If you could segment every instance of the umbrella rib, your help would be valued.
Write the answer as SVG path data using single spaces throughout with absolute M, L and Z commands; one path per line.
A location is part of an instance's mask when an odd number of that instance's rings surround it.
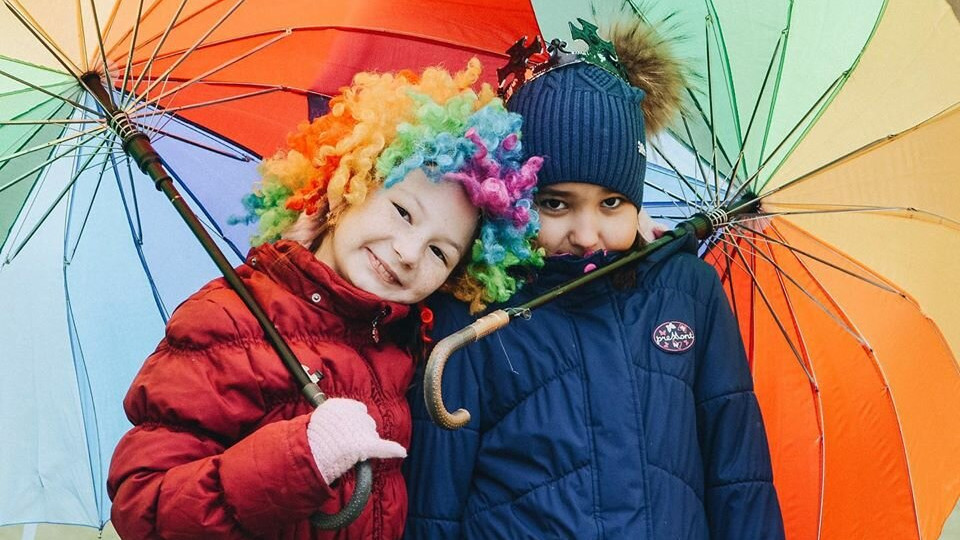
M 382 28 L 373 27 L 335 25 L 311 25 L 309 26 L 296 26 L 259 31 L 204 43 L 196 47 L 199 50 L 211 47 L 215 47 L 260 36 L 290 33 L 324 31 L 341 31 L 345 33 L 382 35 L 392 38 L 400 38 L 428 43 L 432 45 L 440 45 L 447 49 L 451 49 L 499 57 L 506 59 L 508 55 L 502 51 L 440 38 Z M 167 59 L 184 53 L 184 49 L 177 49 L 158 55 L 156 59 Z M 133 63 L 135 65 L 146 61 L 141 60 Z
M 257 88 L 274 91 L 281 91 L 293 93 L 304 96 L 319 96 L 329 99 L 331 96 L 322 92 L 286 85 L 271 84 L 241 81 L 206 80 L 208 81 L 198 81 L 197 84 L 212 86 L 221 86 L 251 88 Z M 171 76 L 168 80 L 176 82 L 185 82 L 184 78 Z M 163 111 L 173 110 L 177 110 L 180 106 L 175 107 L 165 107 Z M 191 107 L 194 105 L 187 105 L 183 107 Z
M 120 6 L 123 2 L 114 1 L 112 7 L 104 25 L 103 34 L 104 36 L 108 36 L 111 32 L 117 20 L 117 16 L 120 10 Z M 142 12 L 138 10 L 137 16 L 134 20 L 134 26 L 138 25 L 142 14 Z M 139 0 L 142 7 L 143 0 Z
M 787 189 L 812 178 L 818 173 L 873 149 L 877 146 L 889 143 L 897 139 L 906 134 L 921 128 L 926 125 L 937 120 L 944 114 L 954 110 L 957 104 L 927 119 L 922 122 L 900 132 L 880 138 L 851 151 L 827 163 L 820 166 L 813 170 L 783 184 L 774 190 L 763 196 L 766 196 Z
M 57 119 L 35 120 L 12 120 L 0 121 L 0 127 L 7 125 L 13 126 L 20 125 L 32 125 L 36 126 L 51 125 L 91 124 L 94 123 L 103 124 L 105 120 L 97 119 L 83 118 L 85 119 Z
M 695 161 L 705 183 L 708 177 L 708 176 L 703 166 L 703 160 L 701 159 L 701 155 L 698 149 L 688 122 L 687 115 L 681 112 L 681 118 L 690 143 L 690 146 L 693 151 Z
M 64 245 L 65 261 L 66 265 L 71 262 L 89 219 L 91 211 L 102 182 L 104 173 L 110 161 L 109 159 L 105 159 L 102 164 L 102 168 L 97 176 L 97 181 L 89 200 L 89 205 L 84 213 L 84 217 L 81 223 L 80 228 L 75 241 L 72 246 Z M 66 244 L 69 237 L 69 221 L 68 219 L 67 231 L 64 237 L 64 243 Z M 115 139 L 116 135 L 111 133 L 106 137 L 111 144 Z M 73 198 L 71 197 L 69 207 L 73 208 Z
M 782 282 L 783 276 L 794 285 L 818 307 L 841 327 L 858 341 L 861 345 L 868 346 L 862 336 L 835 315 L 824 305 L 803 287 L 797 280 L 788 274 L 772 257 L 767 255 L 761 250 L 759 246 L 752 241 L 745 235 L 739 236 L 752 247 L 754 251 L 770 264 L 775 270 L 778 275 L 778 279 Z M 785 288 L 784 289 L 784 295 L 787 296 Z M 767 245 L 769 250 L 769 242 Z
M 869 284 L 886 291 L 892 293 L 900 295 L 900 291 L 880 282 L 870 279 L 822 258 L 778 240 L 761 232 L 741 223 L 737 223 L 733 226 L 749 231 L 754 234 L 761 237 L 770 243 L 778 244 L 796 254 L 800 254 Z
M 730 252 L 722 251 L 727 260 L 727 273 L 733 268 L 733 265 L 749 273 L 746 263 L 742 260 L 738 260 L 733 257 L 734 253 L 734 243 L 735 242 L 724 236 L 730 236 L 734 238 L 739 238 L 732 235 L 721 235 L 717 237 L 718 243 L 727 243 L 731 248 Z
M 839 251 L 829 244 L 823 242 L 822 246 L 839 257 L 844 259 L 864 270 L 864 272 L 870 273 L 876 279 L 887 283 L 887 288 L 880 285 L 877 286 L 883 289 L 890 288 L 892 292 L 912 302 L 914 302 L 904 292 L 897 289 L 887 280 L 881 275 L 875 273 L 861 264 L 860 262 L 852 258 L 848 255 Z M 854 273 L 855 274 L 849 274 L 853 277 L 858 277 L 863 278 Z M 844 271 L 841 267 L 836 269 Z
M 813 203 L 805 205 L 801 203 L 777 203 L 777 206 L 803 206 L 814 207 L 819 205 L 826 206 L 842 206 L 849 207 L 829 210 L 787 211 L 765 213 L 770 216 L 778 216 L 855 213 L 874 213 L 887 215 L 891 217 L 910 219 L 915 219 L 915 215 L 927 216 L 935 219 L 938 225 L 951 225 L 953 229 L 960 226 L 960 222 L 947 216 L 933 212 L 912 207 L 853 205 L 837 205 L 818 203 Z M 905 216 L 902 214 L 910 214 Z
M 225 236 L 222 230 L 213 218 L 209 213 L 205 205 L 200 201 L 183 181 L 180 176 L 174 169 L 170 168 L 169 172 L 183 191 L 193 201 L 194 205 L 200 212 L 205 219 L 201 221 L 208 230 L 213 232 L 218 238 L 226 242 L 233 251 L 236 256 L 242 259 L 243 255 L 239 249 Z
M 128 113 L 134 113 L 148 106 L 153 105 L 172 94 L 175 94 L 197 82 L 250 56 L 286 37 L 292 34 L 288 32 L 276 36 L 269 40 L 201 74 L 196 76 L 191 79 L 168 91 L 162 92 L 155 97 L 143 100 L 131 109 Z M 170 73 L 169 68 L 166 73 L 160 79 L 156 79 L 147 90 L 154 88 L 159 80 L 166 80 Z
M 825 442 L 824 437 L 822 396 L 814 374 L 812 360 L 805 339 L 803 330 L 800 326 L 800 320 L 796 313 L 792 299 L 787 290 L 782 278 L 780 269 L 776 265 L 777 271 L 777 277 L 787 308 L 789 312 L 805 358 L 811 369 L 807 373 L 813 400 L 817 416 L 817 428 L 821 436 L 818 444 L 820 452 L 819 499 L 821 522 L 818 527 L 822 527 L 823 494 L 825 481 Z M 866 341 L 857 337 L 862 346 Z M 772 250 L 769 255 L 774 256 Z M 801 261 L 801 266 L 806 267 Z M 790 275 L 783 273 L 788 277 Z
M 857 339 L 863 347 L 866 354 L 871 360 L 872 365 L 883 382 L 883 386 L 889 397 L 890 406 L 894 409 L 894 415 L 900 435 L 899 439 L 905 466 L 907 470 L 907 474 L 910 479 L 910 485 L 913 485 L 912 475 L 906 447 L 904 443 L 903 430 L 895 401 L 890 393 L 890 385 L 889 380 L 879 360 L 875 351 L 865 339 Z M 856 327 L 839 304 L 816 277 L 806 266 L 802 261 L 798 259 L 799 263 L 806 269 L 808 274 L 817 284 L 820 289 L 835 307 L 852 326 Z M 915 517 L 919 516 L 914 495 L 911 489 L 910 493 Z M 777 229 L 776 225 L 772 225 L 773 230 L 779 236 L 783 236 Z M 919 532 L 919 524 L 916 528 Z
M 40 86 L 31 83 L 13 75 L 3 70 L 0 70 L 0 74 L 15 81 L 47 95 L 60 100 L 74 107 L 82 110 L 94 116 L 100 116 L 99 112 L 69 98 L 52 92 Z
M 199 108 L 255 97 L 261 95 L 285 90 L 285 87 L 279 86 L 274 86 L 238 95 L 225 97 L 186 105 L 171 107 L 158 108 L 150 112 L 140 112 L 130 115 L 131 120 L 136 121 L 145 118 L 179 112 L 192 109 Z
M 808 110 L 785 136 L 765 160 L 761 164 L 758 168 L 731 199 L 735 199 L 742 194 L 743 189 L 758 178 L 760 173 L 779 151 L 790 139 L 793 135 L 804 123 L 809 116 L 817 109 L 820 104 L 839 84 L 842 80 L 846 78 L 849 72 L 845 71 L 830 85 L 827 88 Z M 757 195 L 752 201 L 745 203 L 746 206 L 780 191 L 792 183 L 792 181 L 761 195 Z
M 705 19 L 705 36 L 706 56 L 708 101 L 709 115 L 709 121 L 712 145 L 711 162 L 714 192 L 713 193 L 713 201 L 714 207 L 719 199 L 716 156 L 717 150 L 717 138 L 715 126 L 713 98 L 713 88 L 712 69 L 710 39 L 710 25 L 712 18 L 708 15 Z
M 118 191 L 131 234 L 133 243 L 148 283 L 162 321 L 166 324 L 169 318 L 169 312 L 165 306 L 142 249 L 143 241 L 142 228 L 139 217 L 139 208 L 137 201 L 132 172 L 130 168 L 130 158 L 124 153 L 124 158 L 127 165 L 128 178 L 130 182 L 131 196 L 133 203 L 132 214 L 126 198 L 115 157 L 111 154 L 111 160 L 117 184 Z M 136 224 L 131 216 L 136 216 Z
M 0 126 L 7 125 L 24 125 L 37 127 L 25 139 L 30 140 L 42 129 L 45 124 L 64 124 L 68 125 L 69 119 L 56 119 L 62 121 L 56 122 L 50 121 L 54 119 L 38 120 L 21 120 L 21 118 L 35 112 L 40 108 L 51 103 L 54 99 L 48 98 L 15 115 L 10 120 L 0 121 Z M 60 112 L 65 105 L 60 103 L 51 114 Z M 22 136 L 17 139 L 24 139 Z M 0 162 L 4 159 L 0 157 Z
M 686 87 L 687 93 L 699 114 L 699 116 L 703 123 L 712 129 L 712 123 L 703 109 L 702 105 L 690 87 Z M 727 165 L 732 165 L 732 163 L 722 141 L 716 141 L 715 150 L 719 150 L 721 156 Z M 704 174 L 704 181 L 708 182 L 708 175 Z M 703 160 L 708 161 L 704 156 Z
M 17 96 L 22 94 L 26 94 L 35 90 L 34 88 L 22 88 L 0 93 L 0 98 L 4 98 L 12 96 Z M 71 79 L 49 84 L 41 87 L 46 89 L 58 87 L 63 87 L 72 88 L 75 84 L 72 78 Z M 6 71 L 0 70 L 0 74 L 6 75 Z M 7 59 L 0 54 L 0 59 L 5 60 Z
M 681 182 L 686 185 L 702 204 L 695 204 L 698 210 L 702 210 L 706 202 L 689 182 L 685 175 L 681 173 L 677 167 L 672 163 L 665 153 L 660 150 L 659 147 L 651 143 L 650 145 L 654 150 L 668 165 L 673 171 Z
M 106 129 L 106 125 L 101 125 L 67 136 L 63 137 L 24 149 L 18 151 L 8 155 L 0 157 L 0 169 L 6 163 L 11 160 L 33 152 L 56 146 L 75 139 L 89 135 L 94 135 Z M 0 192 L 4 190 L 11 184 L 7 184 L 0 188 Z M 34 136 L 43 126 L 37 126 Z
M 134 22 L 134 26 L 132 32 L 132 36 L 130 39 L 130 45 L 120 87 L 119 86 L 120 91 L 126 93 L 127 84 L 130 80 L 131 68 L 136 42 L 139 32 L 141 22 L 144 0 L 139 0 L 137 15 Z M 123 102 L 126 103 L 126 98 L 124 95 Z
M 170 66 L 155 80 L 145 90 L 144 95 L 149 96 L 149 94 L 160 82 L 164 80 L 191 55 L 194 50 L 200 45 L 230 17 L 240 6 L 244 0 L 239 0 L 226 12 L 218 20 L 185 51 L 180 56 L 174 63 Z M 159 98 L 152 98 L 155 101 Z M 134 111 L 138 109 L 135 106 Z
M 89 155 L 83 165 L 79 167 L 73 176 L 63 189 L 54 200 L 22 241 L 12 250 L 12 254 L 9 254 L 6 263 L 9 264 L 17 256 L 40 228 L 52 212 L 59 204 L 80 177 L 89 167 L 91 162 L 99 153 L 111 138 L 107 137 L 103 137 L 97 148 Z
M 713 25 L 715 38 L 717 42 L 717 54 L 721 59 L 726 87 L 730 101 L 731 119 L 741 151 L 746 148 L 746 139 L 741 130 L 740 117 L 735 86 L 730 68 L 730 63 L 719 17 L 714 0 L 706 0 L 709 12 L 708 19 Z M 720 190 L 718 172 L 714 153 L 714 184 L 716 192 L 716 206 L 720 206 L 720 201 L 728 199 L 720 198 Z M 734 163 L 728 176 L 728 184 L 725 190 L 724 198 L 728 195 L 730 188 L 735 182 L 738 163 Z M 711 98 L 711 129 L 714 130 L 713 125 L 714 120 L 713 111 L 713 84 L 708 81 L 708 88 Z M 707 52 L 706 58 L 709 70 L 710 61 L 709 46 L 709 34 L 705 41 Z M 729 166 L 730 160 L 725 151 L 720 148 Z M 714 152 L 717 145 L 717 140 L 714 136 Z
M 136 96 L 136 90 L 142 82 L 144 75 L 150 71 L 161 47 L 163 46 L 176 23 L 186 4 L 187 0 L 181 0 L 180 4 L 168 23 L 167 27 L 161 35 L 154 49 L 148 58 L 136 81 L 130 88 L 122 104 L 118 109 L 125 110 Z M 133 42 L 131 40 L 131 56 L 127 63 L 126 67 L 128 70 L 132 62 Z
M 128 154 L 123 154 L 123 162 L 126 164 L 127 178 L 130 188 L 130 192 L 133 206 L 134 215 L 137 217 L 135 230 L 130 231 L 134 234 L 138 247 L 143 241 L 143 225 L 140 219 L 139 201 L 138 200 L 133 171 L 133 161 Z M 127 208 L 126 200 L 123 196 L 122 186 L 119 185 L 120 181 L 118 177 L 118 184 L 125 209 Z M 133 223 L 131 219 L 131 227 L 133 227 Z M 165 309 L 163 312 L 166 313 Z
M 66 304 L 67 327 L 71 345 L 71 350 L 74 367 L 81 376 L 77 377 L 77 388 L 82 396 L 84 388 L 92 398 L 92 389 L 83 356 L 82 348 L 76 328 L 76 323 L 70 299 L 67 277 L 68 265 L 62 265 L 64 293 Z M 88 440 L 86 446 L 90 465 L 91 481 L 94 488 L 94 495 L 98 503 L 97 512 L 99 516 L 102 494 L 102 490 L 95 478 L 102 478 L 102 460 L 100 448 L 100 442 L 97 438 L 92 441 Z M 97 420 L 96 404 L 94 400 L 90 398 L 89 403 L 92 422 L 96 428 Z M 96 460 L 91 450 L 91 446 L 96 446 Z M 81 414 L 81 418 L 86 425 L 87 414 Z M 85 385 L 81 386 L 81 380 L 85 381 Z M 94 467 L 98 468 L 96 473 Z
M 32 169 L 22 174 L 18 177 L 0 186 L 0 193 L 6 190 L 41 170 L 48 165 L 58 160 L 72 151 L 83 146 L 95 137 L 100 132 L 106 130 L 105 126 L 84 131 L 80 136 L 86 136 L 87 138 L 79 143 L 70 147 L 65 151 L 51 158 L 36 166 Z
M 703 208 L 683 197 L 677 195 L 660 186 L 653 183 L 645 180 L 644 183 L 646 186 L 654 189 L 670 197 L 676 201 L 683 203 L 687 205 L 691 205 L 695 206 L 699 211 Z
M 208 132 L 198 128 L 192 123 L 188 121 L 181 125 L 185 127 L 198 136 L 217 143 L 220 147 L 228 149 L 234 153 L 224 155 L 241 161 L 248 162 L 260 157 L 255 154 L 237 147 L 236 145 L 227 143 L 222 139 L 211 136 Z M 214 101 L 218 102 L 229 101 L 233 99 L 239 99 L 259 94 L 263 94 L 278 91 L 274 88 L 270 88 L 240 96 L 236 96 L 232 98 L 222 98 Z M 169 109 L 156 109 L 152 112 L 132 116 L 131 119 L 135 121 L 139 119 L 154 115 L 166 114 L 173 119 Z M 183 141 L 197 144 L 216 152 L 214 147 L 204 146 L 193 139 L 182 139 Z M 193 107 L 192 105 L 174 108 L 181 111 L 184 108 Z M 165 135 L 172 136 L 172 134 L 164 131 Z
M 760 284 L 756 276 L 747 263 L 740 246 L 734 243 L 737 253 L 746 267 L 747 272 L 750 276 L 755 288 L 759 294 L 765 305 L 796 359 L 811 385 L 815 386 L 814 378 L 805 365 L 800 354 L 772 306 L 763 288 Z
M 161 135 L 190 145 L 202 149 L 212 152 L 237 161 L 246 162 L 252 161 L 248 156 L 230 152 L 213 147 L 173 133 L 161 128 L 154 131 Z M 141 124 L 137 123 L 136 125 L 143 127 Z
M 85 30 L 85 26 L 83 16 L 83 12 L 81 4 L 81 0 L 75 0 L 76 12 L 77 33 L 80 55 L 80 59 L 82 63 L 82 72 L 86 72 L 89 68 L 85 54 L 84 54 L 87 50 Z
M 813 375 L 813 366 L 807 345 L 794 304 L 783 279 L 785 277 L 818 305 L 820 304 L 774 261 L 775 255 L 771 250 L 768 257 L 759 246 L 744 236 L 744 241 L 748 243 L 754 251 L 771 264 L 775 271 L 780 290 L 789 313 L 793 328 L 797 336 L 799 349 L 809 369 L 810 382 L 815 392 L 819 392 L 819 387 Z M 860 343 L 864 344 L 863 340 L 852 331 L 848 330 Z M 828 311 L 825 306 L 820 305 L 821 309 L 837 321 Z
M 95 0 L 90 0 L 90 2 L 98 44 L 99 53 L 103 63 L 103 73 L 106 79 L 107 84 L 107 88 L 114 88 L 113 80 L 110 73 L 109 64 L 106 57 L 103 36 L 100 27 L 99 19 L 96 7 Z M 87 58 L 83 56 L 85 63 Z M 78 9 L 80 0 L 78 0 Z
M 721 284 L 725 283 L 729 292 L 728 296 L 732 309 L 739 319 L 740 313 L 736 295 L 733 288 L 734 284 L 732 271 L 735 264 L 742 268 L 738 261 L 734 260 L 731 245 L 729 254 L 722 244 L 723 238 L 720 238 L 721 242 L 716 245 L 716 250 L 712 249 L 708 250 L 708 254 L 712 253 L 715 260 L 714 266 L 722 265 L 723 271 L 719 272 Z M 752 336 L 753 330 L 751 325 L 750 347 L 753 347 Z M 728 239 L 725 244 L 733 244 Z M 720 256 L 715 252 L 720 251 Z
M 749 176 L 743 158 L 745 157 L 746 147 L 755 121 L 758 113 L 761 101 L 772 71 L 773 66 L 784 39 L 783 31 L 776 44 L 772 54 L 762 83 L 746 129 L 740 151 L 729 176 L 730 180 L 725 193 L 725 199 L 730 193 L 730 189 L 734 183 L 737 174 L 737 170 L 742 162 L 744 163 L 744 172 L 745 176 Z
M 845 326 L 855 333 L 855 336 L 858 342 L 869 351 L 873 350 L 863 334 L 857 327 L 855 323 L 848 317 L 840 304 L 827 289 L 822 282 L 811 269 L 807 262 L 798 256 L 797 252 L 791 250 L 791 254 L 797 262 L 804 270 L 807 275 L 814 281 L 818 288 L 824 295 L 839 315 L 843 318 Z M 780 239 L 775 241 L 782 245 L 786 245 L 786 239 L 776 224 L 771 224 L 770 227 L 773 233 Z M 885 289 L 902 298 L 904 297 L 899 291 L 891 289 Z
M 78 78 L 83 70 L 71 61 L 66 53 L 58 47 L 55 41 L 42 28 L 18 0 L 4 0 L 4 3 L 8 9 L 26 28 L 55 58 L 64 68 L 66 72 L 71 74 Z
M 155 115 L 150 118 L 156 118 L 156 121 L 153 125 L 147 122 L 141 121 L 140 124 L 144 129 L 149 138 L 152 139 L 162 128 L 166 127 L 172 119 L 171 115 L 163 116 L 164 115 L 157 116 Z M 169 78 L 162 82 L 160 89 L 160 93 L 166 92 L 167 89 L 170 82 Z M 138 108 L 139 104 L 133 108 L 136 110 L 143 110 L 142 108 Z M 171 103 L 175 100 L 176 96 L 175 96 L 167 103 Z
M 784 44 L 784 51 L 780 57 L 780 61 L 777 73 L 776 83 L 770 101 L 764 135 L 758 156 L 758 168 L 764 167 L 761 162 L 769 140 L 773 116 L 782 80 L 784 70 L 786 63 L 787 48 Z M 787 7 L 786 23 L 785 27 L 781 32 L 781 40 L 790 41 L 790 31 L 793 21 L 793 3 L 791 2 Z M 757 192 L 763 187 L 758 187 L 759 183 L 755 179 L 759 177 L 759 169 L 757 174 L 752 182 L 754 184 L 753 191 Z M 771 158 L 776 152 L 770 155 Z

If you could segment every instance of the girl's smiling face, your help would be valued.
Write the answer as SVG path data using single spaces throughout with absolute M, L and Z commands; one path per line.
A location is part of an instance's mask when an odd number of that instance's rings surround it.
M 586 256 L 596 251 L 625 251 L 633 245 L 638 233 L 638 209 L 621 194 L 597 185 L 577 182 L 564 182 L 543 187 L 535 196 L 540 215 L 541 226 L 537 241 L 551 255 L 568 253 L 578 256 Z
M 419 169 L 415 169 L 390 188 L 380 189 L 368 195 L 365 201 L 349 208 L 342 214 L 333 231 L 326 234 L 316 252 L 317 257 L 354 286 L 389 301 L 410 304 L 419 302 L 437 290 L 445 281 L 471 247 L 479 216 L 462 187 L 454 182 L 433 182 Z

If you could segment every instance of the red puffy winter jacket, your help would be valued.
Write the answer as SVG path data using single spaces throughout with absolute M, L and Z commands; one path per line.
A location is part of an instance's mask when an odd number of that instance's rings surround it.
M 178 307 L 168 323 L 164 339 L 139 372 L 123 403 L 134 427 L 119 441 L 109 470 L 108 489 L 113 502 L 112 520 L 124 539 L 225 538 L 321 538 L 392 539 L 401 537 L 407 510 L 406 492 L 398 460 L 375 460 L 373 497 L 357 521 L 341 531 L 316 531 L 307 520 L 314 511 L 338 512 L 354 489 L 352 470 L 330 487 L 324 482 L 310 451 L 305 429 L 313 407 L 304 399 L 248 309 L 221 278 L 211 282 Z M 308 370 L 324 375 L 319 384 L 328 397 L 345 397 L 365 402 L 383 437 L 409 447 L 411 422 L 405 395 L 415 367 L 409 351 L 392 340 L 410 310 L 408 306 L 387 302 L 351 286 L 302 247 L 288 241 L 254 249 L 238 273 Z

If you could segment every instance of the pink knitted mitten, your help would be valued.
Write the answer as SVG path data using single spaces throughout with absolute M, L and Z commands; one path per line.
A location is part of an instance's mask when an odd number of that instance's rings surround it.
M 325 481 L 330 484 L 358 462 L 372 458 L 406 458 L 406 451 L 402 445 L 393 441 L 381 439 L 377 431 L 374 419 L 370 417 L 364 404 L 358 401 L 342 398 L 331 398 L 324 402 L 313 412 L 307 428 L 308 441 L 316 463 Z

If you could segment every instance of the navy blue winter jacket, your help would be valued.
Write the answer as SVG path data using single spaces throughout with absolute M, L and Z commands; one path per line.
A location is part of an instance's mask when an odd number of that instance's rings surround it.
M 773 484 L 766 437 L 736 323 L 714 270 L 695 256 L 693 239 L 685 236 L 664 247 L 638 266 L 636 285 L 622 289 L 605 277 L 533 312 L 531 321 L 521 320 L 450 357 L 442 383 L 447 409 L 466 408 L 473 414 L 469 425 L 458 431 L 445 431 L 429 421 L 419 383 L 411 393 L 415 427 L 407 467 L 410 510 L 405 537 L 412 539 L 479 538 L 487 539 L 598 538 L 623 539 L 783 539 L 782 520 Z M 515 305 L 584 271 L 584 260 L 557 259 L 549 261 L 538 281 L 510 303 Z M 436 337 L 447 335 L 472 321 L 460 303 L 439 296 L 433 303 L 437 322 Z

